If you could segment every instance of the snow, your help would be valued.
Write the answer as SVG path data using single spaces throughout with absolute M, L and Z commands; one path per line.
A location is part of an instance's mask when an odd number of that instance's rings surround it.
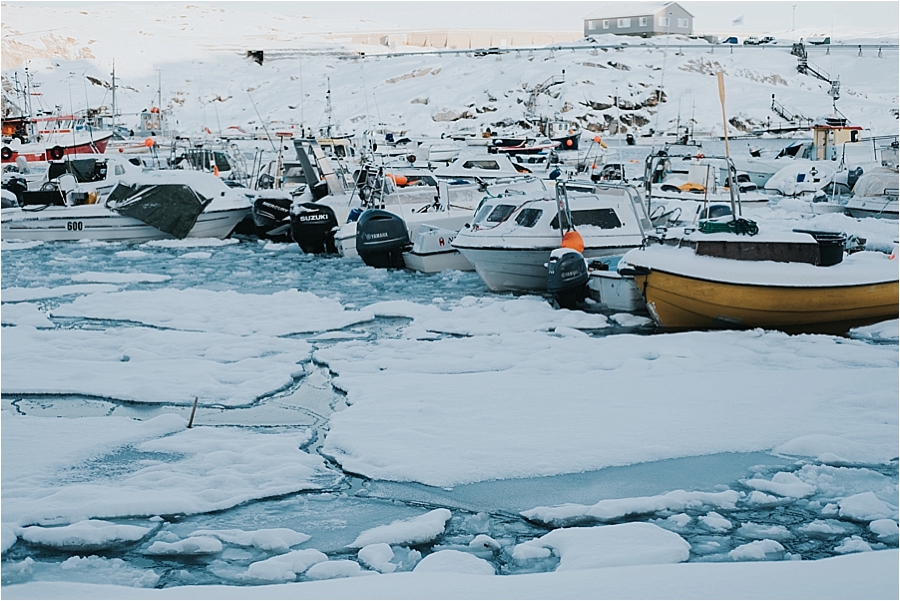
M 372 543 L 360 549 L 358 553 L 358 557 L 364 564 L 381 573 L 390 573 L 396 570 L 397 565 L 390 562 L 394 556 L 394 552 L 390 545 L 386 543 Z
M 896 506 L 892 507 L 877 497 L 875 493 L 870 491 L 846 497 L 839 502 L 840 512 L 841 517 L 856 521 L 871 521 L 879 519 L 893 518 L 897 518 L 897 510 Z
M 835 548 L 836 552 L 841 554 L 852 553 L 868 552 L 872 551 L 872 547 L 868 543 L 858 536 L 854 535 L 843 540 L 840 545 Z
M 77 549 L 81 550 L 104 549 L 126 542 L 138 541 L 148 534 L 153 528 L 130 525 L 117 524 L 102 520 L 84 520 L 66 526 L 54 528 L 32 526 L 21 529 L 18 534 L 22 539 L 36 544 L 63 549 Z
M 734 549 L 728 553 L 729 557 L 737 561 L 760 560 L 772 559 L 774 555 L 779 554 L 784 551 L 784 547 L 777 541 L 767 539 L 763 539 L 742 545 Z
M 422 559 L 413 570 L 413 572 L 448 572 L 457 574 L 478 575 L 495 575 L 495 568 L 487 561 L 471 554 L 455 550 L 442 550 L 431 554 Z
M 148 555 L 200 555 L 213 554 L 221 552 L 223 548 L 221 541 L 213 537 L 201 536 L 193 536 L 182 540 L 170 543 L 162 541 L 157 541 L 152 544 L 143 552 Z
M 362 548 L 377 543 L 400 544 L 419 544 L 432 541 L 444 531 L 445 525 L 452 515 L 448 509 L 440 508 L 431 511 L 412 519 L 397 521 L 390 524 L 373 528 L 362 532 L 350 546 L 350 548 Z
M 559 528 L 541 537 L 515 546 L 520 558 L 534 548 L 548 548 L 557 552 L 561 560 L 556 571 L 580 570 L 604 567 L 682 562 L 688 559 L 690 546 L 681 536 L 652 524 L 640 523 L 630 523 L 608 526 L 600 526 L 588 528 Z
M 306 572 L 307 577 L 314 580 L 320 580 L 369 575 L 374 575 L 374 572 L 367 572 L 362 570 L 359 564 L 351 560 L 331 560 L 318 563 L 309 568 Z
M 625 335 L 602 338 L 556 338 L 539 332 L 519 333 L 515 327 L 503 334 L 431 341 L 385 340 L 376 343 L 348 342 L 313 353 L 339 375 L 335 383 L 347 392 L 348 409 L 334 415 L 324 451 L 352 471 L 372 477 L 445 486 L 490 479 L 557 474 L 690 455 L 772 449 L 807 435 L 829 436 L 838 454 L 851 444 L 872 463 L 896 457 L 896 351 L 891 348 L 818 337 L 792 337 L 774 332 L 687 333 L 648 337 Z M 464 329 L 476 331 L 484 318 L 496 329 L 503 325 L 502 313 L 470 309 Z M 543 416 L 549 415 L 566 436 L 542 445 L 548 434 Z M 433 328 L 422 316 L 412 325 Z M 791 403 L 781 401 L 784 390 L 791 390 Z M 652 440 L 654 444 L 634 445 L 633 440 Z M 729 401 L 721 402 L 721 391 L 728 390 Z M 528 411 L 522 411 L 522 399 L 528 399 Z
M 245 546 L 251 546 L 266 551 L 286 552 L 289 548 L 308 541 L 311 536 L 286 528 L 275 528 L 273 529 L 262 529 L 254 531 L 234 530 L 197 530 L 191 533 L 191 537 L 214 537 L 224 542 Z
M 749 487 L 766 492 L 770 492 L 782 496 L 800 498 L 808 496 L 815 492 L 815 487 L 802 481 L 794 473 L 780 472 L 773 476 L 771 481 L 767 481 L 758 479 L 750 479 L 743 482 Z
M 314 549 L 305 549 L 290 552 L 252 563 L 248 568 L 244 576 L 247 580 L 272 581 L 283 581 L 294 580 L 298 575 L 303 573 L 315 564 L 328 561 L 328 557 L 323 553 Z
M 133 568 L 120 558 L 108 559 L 93 555 L 86 557 L 76 555 L 67 559 L 60 565 L 61 569 L 73 574 L 89 574 L 93 582 L 106 585 L 113 584 L 121 586 L 145 588 L 154 588 L 161 578 L 154 570 L 142 570 Z
M 652 497 L 616 499 L 603 500 L 592 506 L 587 506 L 571 504 L 553 508 L 541 507 L 522 512 L 525 517 L 551 525 L 562 525 L 579 518 L 593 518 L 604 521 L 613 521 L 629 515 L 653 513 L 663 511 L 681 511 L 689 507 L 698 507 L 706 505 L 733 509 L 741 494 L 731 490 L 718 493 L 690 492 L 679 490 Z
M 897 538 L 900 533 L 900 530 L 896 521 L 889 519 L 879 519 L 872 521 L 869 525 L 869 529 L 881 539 L 891 538 Z
M 308 440 L 308 432 L 260 433 L 237 428 L 196 427 L 185 430 L 185 420 L 170 413 L 144 422 L 117 417 L 64 419 L 18 416 L 4 413 L 2 421 L 3 453 L 3 523 L 16 525 L 61 520 L 80 521 L 84 518 L 209 512 L 224 509 L 250 500 L 318 488 L 331 479 L 321 458 L 301 451 L 298 447 Z M 115 470 L 105 470 L 97 460 L 114 458 Z M 52 448 L 43 443 L 47 440 L 57 441 Z
M 717 532 L 725 532 L 730 531 L 733 527 L 731 521 L 725 518 L 716 512 L 711 512 L 699 518 L 704 525 Z

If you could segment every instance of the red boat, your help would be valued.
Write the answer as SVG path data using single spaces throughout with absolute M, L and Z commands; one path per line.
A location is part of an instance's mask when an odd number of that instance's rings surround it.
M 28 162 L 57 160 L 66 155 L 79 154 L 103 154 L 113 134 L 111 131 L 95 130 L 90 129 L 85 119 L 69 115 L 30 119 L 21 118 L 4 120 L 3 127 L 2 163 L 13 163 L 19 157 L 24 157 Z M 28 133 L 29 127 L 38 127 L 34 135 Z

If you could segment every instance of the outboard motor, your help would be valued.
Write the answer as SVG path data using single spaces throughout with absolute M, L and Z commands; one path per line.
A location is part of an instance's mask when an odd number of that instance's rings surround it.
M 335 233 L 339 225 L 333 209 L 329 206 L 310 202 L 293 204 L 290 215 L 291 235 L 305 253 L 314 254 L 333 253 L 337 252 L 334 239 Z
M 254 200 L 251 209 L 254 233 L 260 238 L 272 240 L 278 242 L 292 242 L 291 225 L 291 208 L 293 201 L 290 197 L 283 193 L 268 194 L 262 194 Z
M 588 285 L 589 278 L 587 264 L 582 254 L 574 249 L 566 248 L 560 248 L 552 251 L 548 265 L 547 288 L 554 300 L 554 304 L 561 308 L 575 309 L 577 304 L 584 302 L 588 292 Z
M 356 249 L 359 255 L 368 266 L 379 268 L 405 268 L 402 253 L 411 246 L 408 230 L 403 219 L 397 215 L 380 209 L 369 209 L 362 214 L 357 222 L 356 237 Z
M 7 190 L 16 196 L 16 198 L 19 205 L 23 204 L 23 194 L 28 191 L 27 181 L 21 177 L 13 176 L 2 184 L 3 189 Z M 7 208 L 5 204 L 3 208 Z

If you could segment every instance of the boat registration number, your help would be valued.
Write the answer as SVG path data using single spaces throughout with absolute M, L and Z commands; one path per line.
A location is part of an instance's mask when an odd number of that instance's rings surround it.
M 79 221 L 68 221 L 67 224 L 67 231 L 81 231 L 84 229 L 83 222 Z

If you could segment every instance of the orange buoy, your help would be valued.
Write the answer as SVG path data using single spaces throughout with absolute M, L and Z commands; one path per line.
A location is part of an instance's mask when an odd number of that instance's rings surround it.
M 387 176 L 390 180 L 394 182 L 395 185 L 400 186 L 404 186 L 408 183 L 408 179 L 406 176 L 394 174 L 387 174 Z
M 600 136 L 595 136 L 593 139 L 594 142 L 596 143 L 600 143 L 601 141 L 601 140 Z
M 152 138 L 148 137 L 144 142 L 144 145 L 149 148 L 150 147 L 154 146 L 155 142 Z
M 561 246 L 564 248 L 575 250 L 580 253 L 584 251 L 584 242 L 582 236 L 577 231 L 573 230 L 563 235 Z
M 573 142 L 571 139 L 567 139 L 566 141 L 566 145 L 568 146 L 572 146 Z
M 218 167 L 214 165 L 213 173 L 217 178 L 219 175 L 219 171 Z

